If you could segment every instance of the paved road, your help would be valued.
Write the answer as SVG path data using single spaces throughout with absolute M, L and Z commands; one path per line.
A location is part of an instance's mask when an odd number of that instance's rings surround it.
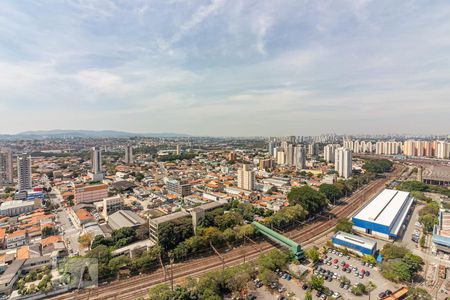
M 68 245 L 69 251 L 72 250 L 71 254 L 75 253 L 80 252 L 78 241 L 78 236 L 79 238 L 80 231 L 74 224 L 66 210 L 62 207 L 61 203 L 62 201 L 62 197 L 58 191 L 52 191 L 49 195 L 52 202 L 61 206 L 61 208 L 57 210 L 57 215 L 58 221 L 61 225 L 61 229 L 63 236 L 66 241 Z

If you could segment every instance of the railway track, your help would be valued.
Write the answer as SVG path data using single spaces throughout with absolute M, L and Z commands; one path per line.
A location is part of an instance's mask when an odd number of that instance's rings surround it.
M 288 237 L 303 246 L 310 244 L 325 234 L 336 225 L 338 219 L 345 217 L 349 217 L 359 208 L 369 200 L 384 187 L 387 182 L 399 175 L 400 170 L 397 167 L 388 178 L 373 181 L 360 190 L 356 192 L 350 197 L 344 199 L 343 204 L 333 207 L 329 212 L 332 218 L 327 220 L 316 220 L 298 229 L 291 230 L 286 233 Z M 150 287 L 154 285 L 168 281 L 169 279 L 164 273 L 161 268 L 152 273 L 133 277 L 127 279 L 113 282 L 107 285 L 90 290 L 77 291 L 60 295 L 52 298 L 54 300 L 64 300 L 68 299 L 75 300 L 104 300 L 108 299 L 125 300 L 134 299 L 146 296 Z M 172 265 L 173 278 L 175 282 L 180 282 L 190 276 L 196 277 L 205 273 L 222 268 L 222 263 L 217 256 L 209 256 Z M 266 241 L 262 241 L 255 245 L 245 245 L 222 254 L 224 261 L 225 267 L 235 266 L 245 261 L 251 261 L 256 259 L 261 252 L 266 252 L 278 247 Z

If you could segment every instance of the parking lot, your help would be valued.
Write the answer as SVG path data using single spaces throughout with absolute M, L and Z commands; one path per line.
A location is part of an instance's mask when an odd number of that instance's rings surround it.
M 359 297 L 351 294 L 351 287 L 359 283 L 361 283 L 367 286 L 371 282 L 376 286 L 370 296 L 371 299 L 377 299 L 379 294 L 387 290 L 394 291 L 400 287 L 383 278 L 379 272 L 378 267 L 371 265 L 368 266 L 363 264 L 362 260 L 351 256 L 346 256 L 339 252 L 334 253 L 330 250 L 324 257 L 324 262 L 318 265 L 318 268 L 313 272 L 326 280 L 324 286 L 328 287 L 331 291 L 339 293 L 343 299 L 353 299 L 357 298 L 364 299 L 369 299 L 369 294 Z M 351 282 L 346 285 L 340 284 L 345 277 Z

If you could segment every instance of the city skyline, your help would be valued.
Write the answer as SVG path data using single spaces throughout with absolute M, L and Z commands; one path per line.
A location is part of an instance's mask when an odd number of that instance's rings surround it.
M 203 136 L 280 136 L 292 134 L 315 135 L 325 132 L 353 134 L 370 133 L 375 134 L 394 133 L 447 134 L 450 127 L 449 79 L 450 47 L 447 36 L 450 23 L 450 6 L 444 0 L 425 4 L 414 1 L 393 4 L 386 1 L 339 1 L 334 3 L 285 1 L 249 2 L 206 1 L 191 2 L 143 1 L 127 3 L 106 1 L 72 1 L 55 4 L 48 1 L 19 2 L 5 1 L 0 4 L 0 92 L 0 134 L 8 134 L 37 129 L 61 129 L 117 130 L 133 132 L 172 132 Z

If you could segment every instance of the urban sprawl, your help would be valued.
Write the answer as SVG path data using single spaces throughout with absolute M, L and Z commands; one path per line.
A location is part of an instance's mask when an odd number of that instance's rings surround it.
M 0 140 L 0 299 L 339 299 L 446 299 L 450 289 L 447 273 L 450 265 L 450 142 L 447 136 L 346 136 L 327 134 L 313 137 L 298 136 L 241 138 L 185 137 L 154 137 L 92 138 L 70 137 Z

